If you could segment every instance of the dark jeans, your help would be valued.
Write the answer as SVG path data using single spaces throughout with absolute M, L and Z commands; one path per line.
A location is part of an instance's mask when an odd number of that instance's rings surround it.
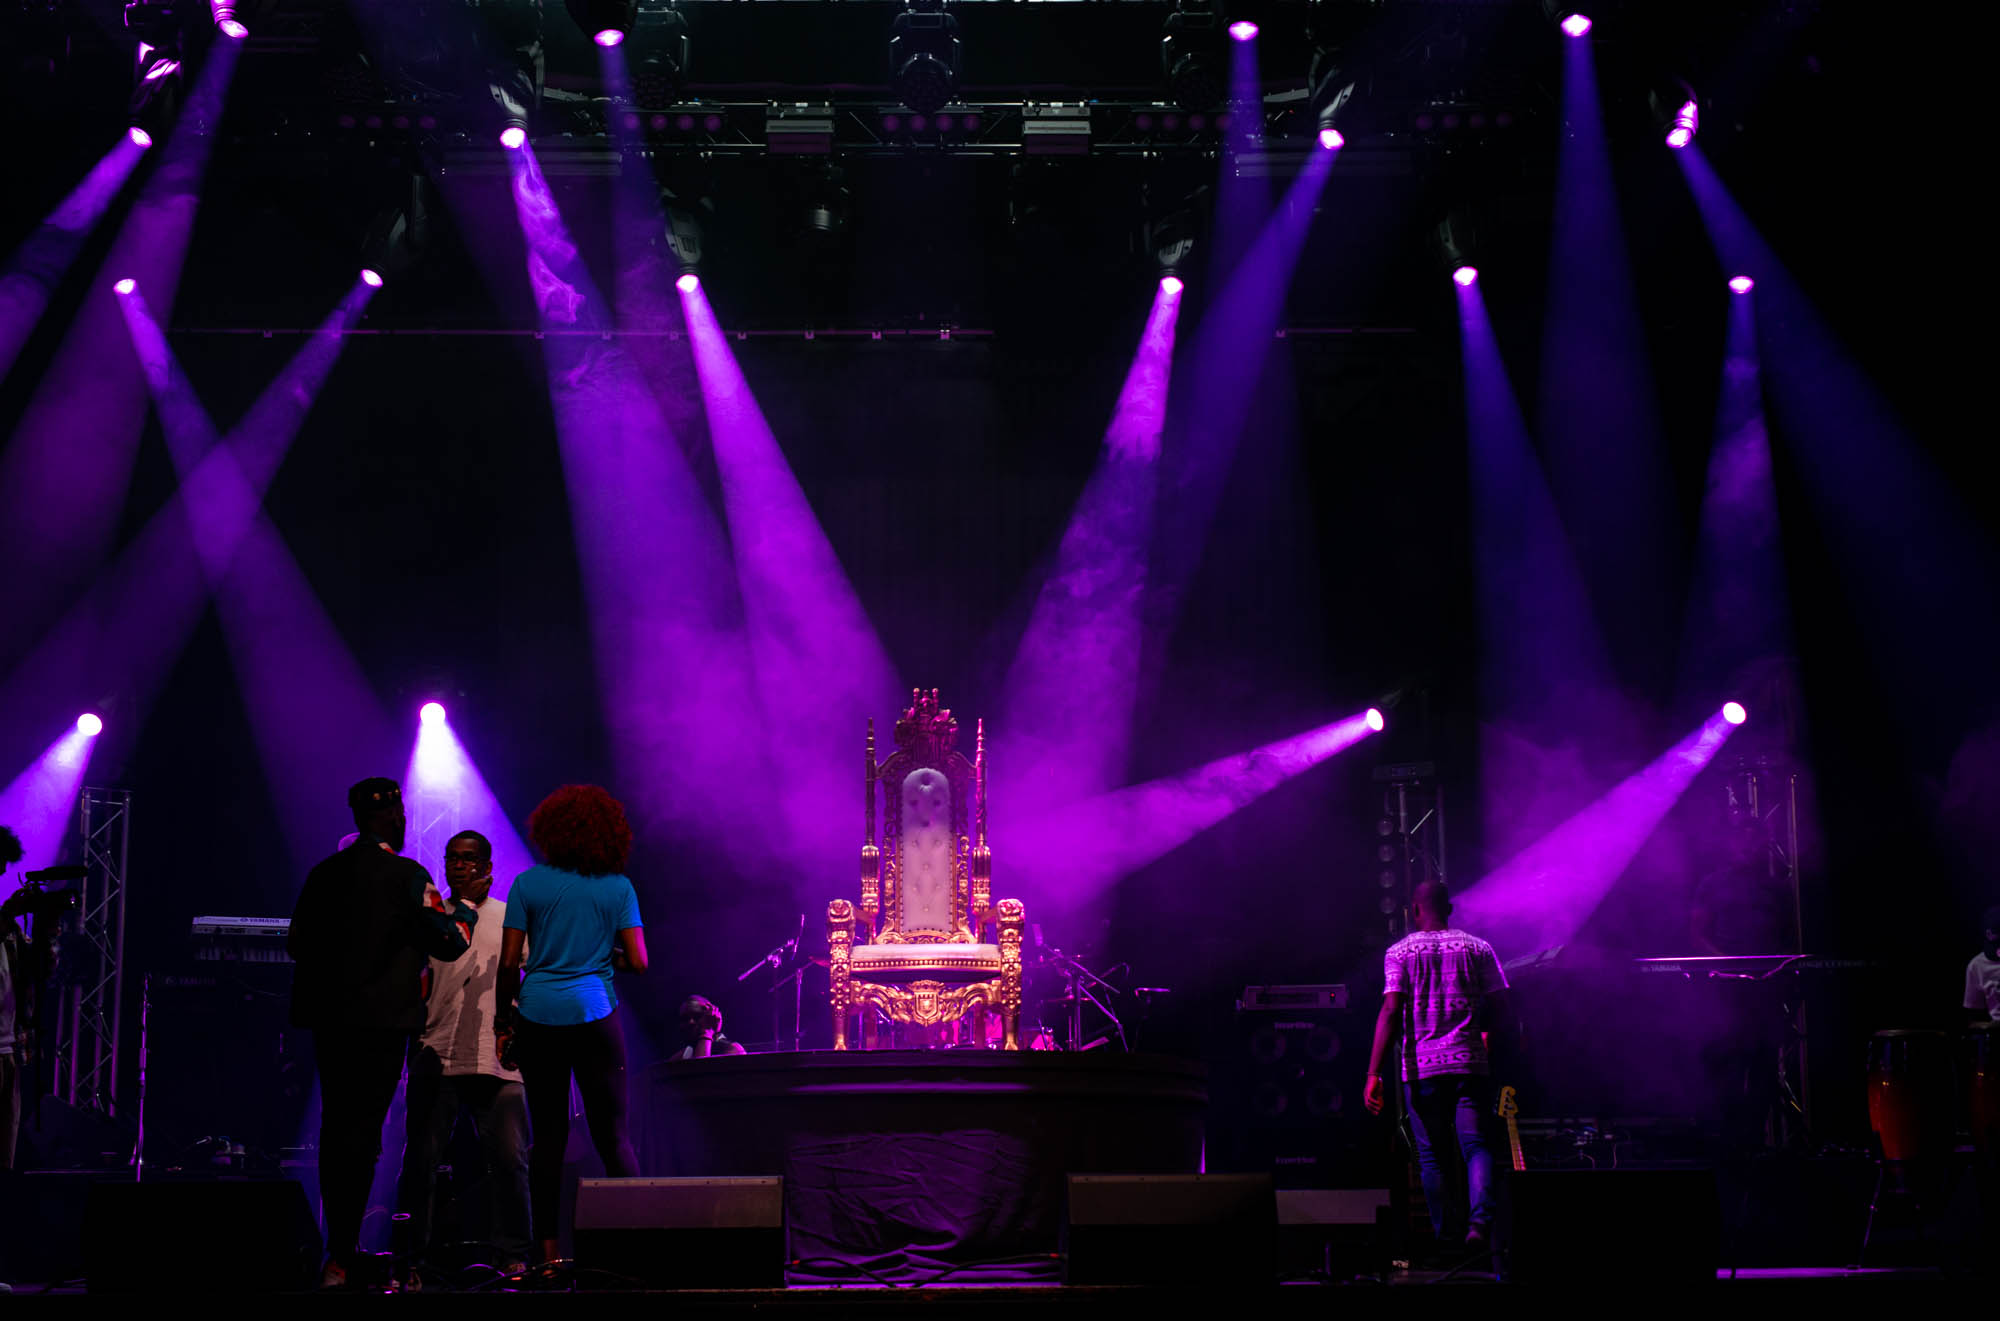
M 22 1082 L 19 1056 L 11 1053 L 0 1054 L 0 1170 L 13 1169 L 18 1136 L 22 1093 Z
M 1441 1243 L 1450 1244 L 1462 1239 L 1470 1226 L 1490 1233 L 1498 1206 L 1493 1152 L 1488 1140 L 1489 1118 L 1494 1109 L 1492 1083 L 1486 1076 L 1444 1075 L 1404 1085 L 1423 1191 L 1434 1230 Z M 1462 1184 L 1455 1176 L 1461 1164 L 1464 1176 Z
M 461 1115 L 469 1115 L 484 1152 L 493 1244 L 505 1265 L 527 1261 L 530 1242 L 528 1215 L 528 1116 L 522 1083 L 487 1075 L 445 1075 L 437 1052 L 420 1048 L 412 1053 L 406 1097 L 406 1142 L 398 1191 L 399 1209 L 411 1218 L 403 1228 L 408 1239 L 399 1246 L 418 1262 L 427 1259 L 432 1242 L 437 1170 Z
M 373 1029 L 315 1029 L 314 1049 L 321 1096 L 319 1176 L 328 1255 L 345 1267 L 352 1264 L 379 1157 L 383 1128 L 402 1075 L 408 1036 L 402 1032 Z
M 581 1098 L 592 1141 L 609 1177 L 635 1177 L 639 1171 L 628 1133 L 626 1086 L 627 1056 L 616 1009 L 609 1016 L 581 1025 L 549 1026 L 521 1018 L 518 1025 L 518 1053 L 534 1134 L 530 1179 L 534 1232 L 539 1239 L 558 1238 L 558 1211 L 563 1167 L 569 1130 L 571 1078 Z

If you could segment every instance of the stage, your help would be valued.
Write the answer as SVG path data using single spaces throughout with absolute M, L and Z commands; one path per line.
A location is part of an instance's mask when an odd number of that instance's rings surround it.
M 647 1072 L 635 1107 L 642 1168 L 657 1175 L 782 1175 L 793 1277 L 855 1279 L 861 1267 L 891 1279 L 953 1267 L 1016 1279 L 1054 1279 L 1067 1175 L 1074 1173 L 1194 1173 L 1201 1168 L 1207 1085 L 1202 1065 L 1161 1056 L 971 1051 L 800 1052 L 661 1063 Z

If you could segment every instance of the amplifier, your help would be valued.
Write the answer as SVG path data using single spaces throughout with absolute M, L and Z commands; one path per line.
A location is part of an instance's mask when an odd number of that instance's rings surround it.
M 1236 1005 L 1239 1012 L 1278 1012 L 1344 1010 L 1349 1006 L 1348 988 L 1341 984 L 1305 984 L 1294 985 L 1246 986 Z
M 1269 1174 L 1110 1175 L 1071 1174 L 1068 1183 L 1063 1248 L 1066 1285 L 1232 1285 L 1262 1287 L 1275 1283 L 1276 1193 Z

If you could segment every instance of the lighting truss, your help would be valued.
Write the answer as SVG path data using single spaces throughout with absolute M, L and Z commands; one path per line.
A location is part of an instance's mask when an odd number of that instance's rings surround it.
M 1427 880 L 1447 882 L 1444 793 L 1434 762 L 1412 762 L 1379 766 L 1372 775 L 1380 793 L 1380 810 L 1375 828 L 1371 874 L 1376 882 L 1379 932 L 1388 944 L 1404 934 L 1404 916 L 1417 886 Z
M 72 1107 L 115 1116 L 119 1064 L 126 887 L 132 795 L 129 791 L 86 787 L 80 797 L 85 876 L 80 886 L 76 938 L 66 943 L 63 957 L 68 984 L 58 1005 L 53 1093 Z

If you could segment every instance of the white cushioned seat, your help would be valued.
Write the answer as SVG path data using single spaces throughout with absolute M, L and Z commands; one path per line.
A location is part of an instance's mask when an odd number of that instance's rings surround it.
M 871 944 L 854 946 L 851 953 L 851 971 L 854 976 L 866 978 L 894 976 L 901 978 L 943 980 L 983 980 L 998 975 L 1002 963 L 998 944 L 957 944 Z

